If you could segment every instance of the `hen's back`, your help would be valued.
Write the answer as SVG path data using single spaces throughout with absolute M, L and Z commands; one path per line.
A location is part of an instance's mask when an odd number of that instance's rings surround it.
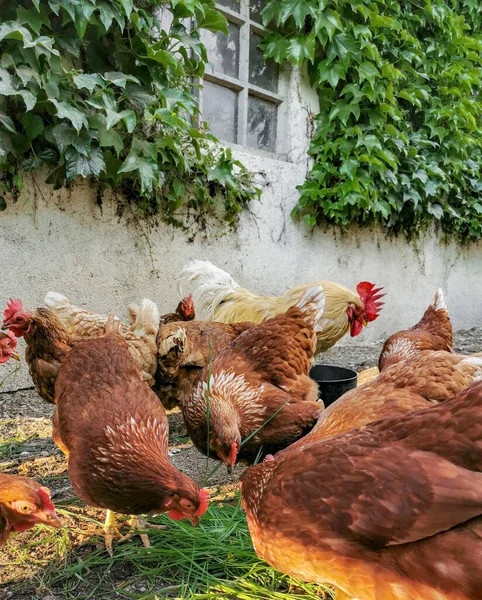
M 427 309 L 419 322 L 409 329 L 400 331 L 392 335 L 386 340 L 379 358 L 379 370 L 381 371 L 389 366 L 407 358 L 411 357 L 424 350 L 442 350 L 452 352 L 453 336 L 452 327 L 449 315 L 444 299 L 442 290 L 438 288 L 433 302 Z
M 110 333 L 102 337 L 91 339 L 78 343 L 65 360 L 56 385 L 56 396 L 63 441 L 68 447 L 74 445 L 76 436 L 93 435 L 111 421 L 113 415 L 134 414 L 142 407 L 146 409 L 160 407 L 157 398 L 142 381 L 140 370 L 130 353 L 126 341 L 118 333 Z
M 168 427 L 166 414 L 155 394 L 141 378 L 141 373 L 128 348 L 126 341 L 118 333 L 109 333 L 104 336 L 80 342 L 70 354 L 59 376 L 56 388 L 57 414 L 54 418 L 54 436 L 59 439 L 69 452 L 69 473 L 74 490 L 81 499 L 90 504 L 124 512 L 149 512 L 149 498 L 130 493 L 152 477 L 153 471 L 162 470 L 167 460 L 167 443 Z M 139 504 L 129 504 L 134 499 Z

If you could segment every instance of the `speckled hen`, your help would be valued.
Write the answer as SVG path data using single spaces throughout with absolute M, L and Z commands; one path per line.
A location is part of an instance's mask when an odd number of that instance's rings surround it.
M 168 460 L 168 424 L 166 414 L 156 395 L 140 377 L 139 369 L 129 352 L 127 344 L 121 335 L 113 331 L 102 337 L 83 341 L 76 345 L 65 361 L 56 385 L 57 408 L 53 420 L 55 441 L 68 456 L 69 474 L 74 491 L 87 504 L 108 509 L 106 525 L 106 545 L 111 552 L 112 536 L 118 532 L 110 510 L 135 515 L 166 512 L 174 519 L 188 518 L 196 526 L 200 516 L 207 510 L 208 496 L 206 490 L 201 490 L 193 480 L 175 468 Z M 131 524 L 138 526 L 135 518 Z
M 241 477 L 242 498 L 256 553 L 277 569 L 306 581 L 333 584 L 337 589 L 338 600 L 482 600 L 482 382 L 477 382 L 447 403 L 374 423 L 360 431 L 351 431 L 328 440 L 305 439 L 246 471 Z
M 191 439 L 200 451 L 224 462 L 230 471 L 238 458 L 252 463 L 259 454 L 276 452 L 303 436 L 313 427 L 323 408 L 323 404 L 317 401 L 318 392 L 317 385 L 308 375 L 316 347 L 315 328 L 324 309 L 325 298 L 320 285 L 306 291 L 298 302 L 284 313 L 250 327 L 242 333 L 226 348 L 215 355 L 200 377 L 192 395 L 182 403 L 183 416 Z
M 410 329 L 397 332 L 389 337 L 385 342 L 379 358 L 379 367 L 380 371 L 404 359 L 409 358 L 424 350 L 439 350 L 452 351 L 453 339 L 452 327 L 448 311 L 444 299 L 442 290 L 438 289 L 435 295 L 433 303 L 428 307 L 420 321 Z

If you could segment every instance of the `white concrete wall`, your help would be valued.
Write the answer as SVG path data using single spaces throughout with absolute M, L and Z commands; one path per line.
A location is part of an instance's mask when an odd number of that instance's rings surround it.
M 386 240 L 382 230 L 352 230 L 348 236 L 335 231 L 311 230 L 291 220 L 290 211 L 297 198 L 296 186 L 304 181 L 307 169 L 306 148 L 306 114 L 300 96 L 290 104 L 291 126 L 298 129 L 290 134 L 291 146 L 287 152 L 293 162 L 281 161 L 246 152 L 236 152 L 240 159 L 256 172 L 263 171 L 264 190 L 261 203 L 252 203 L 251 212 L 243 215 L 237 233 L 216 239 L 203 240 L 198 236 L 191 244 L 185 234 L 168 226 L 138 222 L 128 211 L 121 217 L 116 216 L 116 207 L 111 194 L 106 194 L 100 208 L 96 201 L 96 194 L 85 181 L 70 189 L 55 193 L 49 186 L 29 183 L 18 201 L 0 215 L 0 309 L 10 296 L 21 298 L 27 307 L 39 306 L 47 290 L 64 292 L 75 303 L 101 313 L 114 312 L 123 318 L 127 317 L 126 307 L 131 302 L 147 296 L 157 301 L 161 312 L 172 310 L 178 301 L 174 277 L 187 261 L 196 258 L 209 260 L 230 272 L 239 283 L 255 292 L 276 294 L 298 283 L 319 279 L 332 279 L 353 288 L 360 280 L 369 280 L 386 288 L 386 305 L 379 319 L 368 326 L 356 341 L 370 343 L 415 323 L 431 301 L 436 288 L 442 286 L 456 329 L 480 326 L 479 299 L 482 294 L 481 244 L 463 248 L 440 244 L 432 234 L 415 247 L 400 239 Z M 31 385 L 24 369 L 0 391 Z M 0 381 L 14 366 L 11 362 L 0 366 Z M 348 336 L 342 343 L 351 343 Z

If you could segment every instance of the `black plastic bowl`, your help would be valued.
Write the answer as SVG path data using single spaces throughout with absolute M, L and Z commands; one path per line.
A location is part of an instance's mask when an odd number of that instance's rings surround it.
M 337 400 L 341 396 L 348 391 L 357 387 L 357 373 L 350 369 L 340 367 L 325 365 L 314 365 L 309 372 L 310 377 L 317 382 L 319 390 L 319 396 L 324 402 L 325 408 Z

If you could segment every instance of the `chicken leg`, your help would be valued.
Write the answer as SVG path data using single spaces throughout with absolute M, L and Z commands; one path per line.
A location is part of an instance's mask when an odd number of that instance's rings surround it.
M 144 519 L 137 515 L 133 515 L 129 520 L 130 530 L 126 535 L 122 536 L 115 515 L 113 511 L 107 509 L 104 527 L 105 546 L 110 557 L 113 558 L 113 550 L 112 545 L 114 537 L 118 539 L 120 543 L 129 539 L 136 535 L 139 535 L 144 546 L 149 547 L 151 546 L 149 538 L 147 534 L 142 532 L 143 530 L 152 529 L 163 530 L 168 528 L 164 525 L 157 525 L 148 523 Z
M 103 529 L 104 530 L 105 544 L 106 549 L 110 557 L 113 558 L 113 550 L 112 545 L 114 537 L 121 539 L 122 538 L 116 518 L 114 512 L 108 509 L 107 508 L 105 523 Z

